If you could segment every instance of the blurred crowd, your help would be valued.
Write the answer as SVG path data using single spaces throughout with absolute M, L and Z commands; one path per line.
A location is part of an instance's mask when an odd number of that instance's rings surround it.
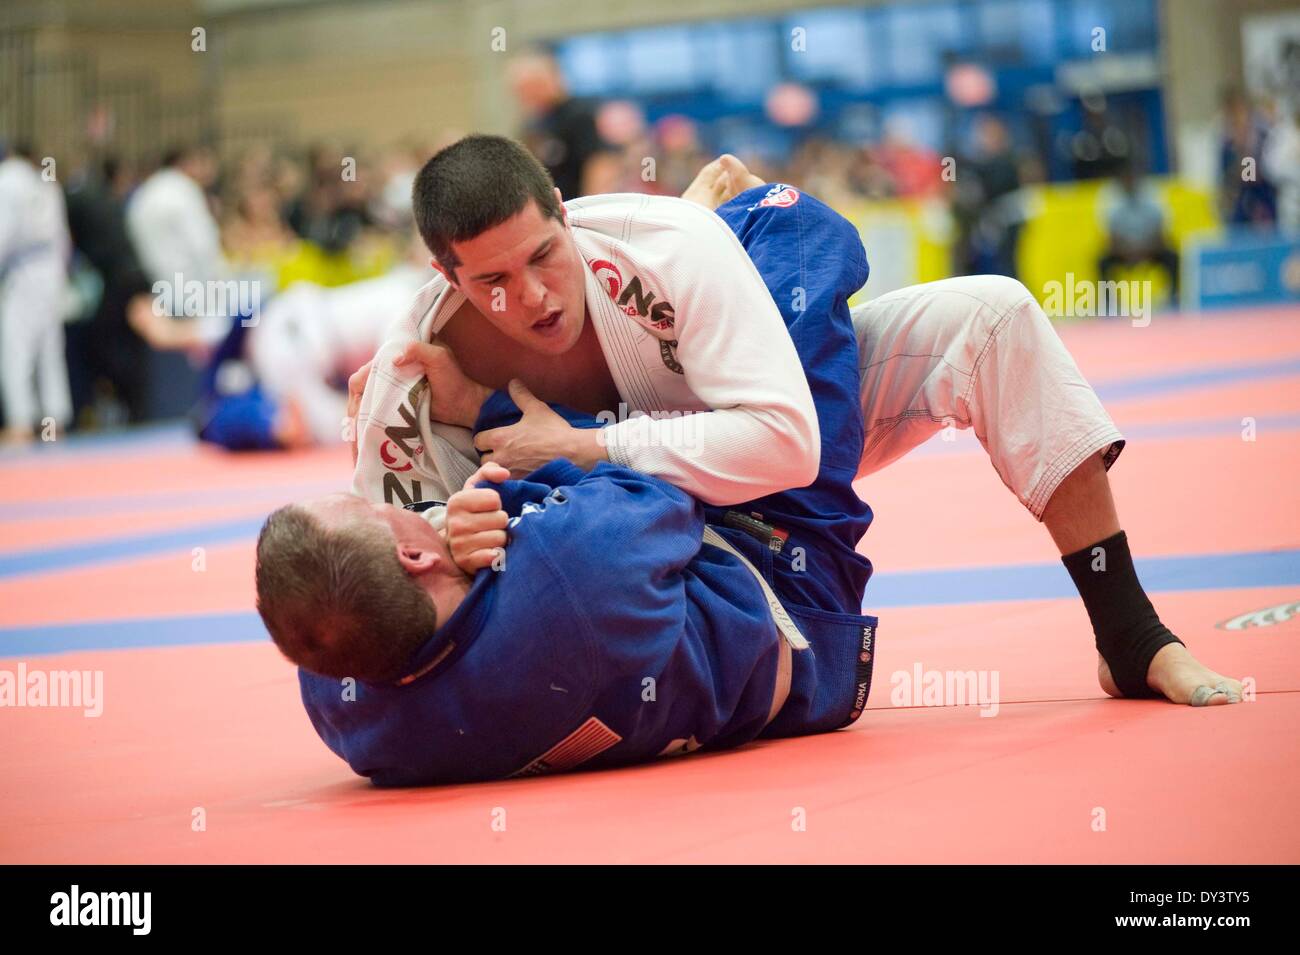
M 1255 103 L 1240 90 L 1230 89 L 1224 93 L 1222 129 L 1218 167 L 1222 218 L 1228 224 L 1266 229 L 1278 228 L 1290 233 L 1300 231 L 1300 99 L 1290 102 L 1280 97 L 1263 99 Z
M 409 195 L 416 171 L 441 143 L 410 140 L 378 153 L 319 142 L 301 154 L 256 146 L 222 163 L 212 146 L 194 142 L 172 148 L 151 168 L 134 166 L 111 155 L 87 157 L 72 170 L 51 166 L 28 145 L 12 144 L 0 166 L 0 404 L 4 417 L 4 442 L 31 441 L 52 423 L 56 431 L 144 421 L 157 416 L 158 353 L 185 352 L 193 366 L 201 367 L 226 334 L 241 305 L 214 310 L 208 297 L 187 295 L 196 283 L 254 288 L 259 302 L 299 281 L 334 288 L 383 274 L 416 252 Z
M 52 419 L 60 430 L 144 421 L 152 416 L 152 354 L 180 351 L 199 358 L 220 339 L 233 314 L 188 307 L 178 298 L 160 310 L 155 283 L 236 279 L 258 282 L 265 296 L 300 280 L 331 288 L 381 275 L 413 254 L 410 185 L 425 159 L 454 138 L 414 139 L 377 151 L 320 142 L 299 153 L 255 146 L 223 158 L 202 143 L 179 145 L 146 169 L 102 153 L 49 177 L 37 151 L 14 143 L 0 165 L 0 390 L 6 440 L 31 440 Z M 1128 265 L 1148 261 L 1167 271 L 1176 288 L 1178 265 L 1163 207 L 1153 195 L 1139 142 L 1098 96 L 1084 101 L 1082 129 L 1061 141 L 1026 149 L 1007 120 L 992 113 L 967 113 L 944 154 L 913 141 L 904 124 L 885 124 L 878 140 L 851 142 L 809 134 L 783 156 L 741 152 L 741 157 L 764 180 L 793 183 L 841 209 L 892 198 L 932 201 L 946 211 L 954 227 L 953 273 L 1015 273 L 1017 240 L 1027 216 L 1022 186 L 1045 181 L 1045 148 L 1062 150 L 1076 179 L 1110 179 L 1105 217 L 1108 245 L 1098 264 L 1103 278 Z M 686 116 L 666 116 L 650 124 L 635 103 L 587 101 L 570 96 L 555 60 L 537 53 L 513 61 L 508 79 L 524 120 L 519 135 L 550 170 L 565 197 L 615 191 L 678 195 L 714 152 L 705 132 Z M 1300 114 L 1229 91 L 1223 101 L 1219 196 L 1225 225 L 1300 231 Z
M 936 200 L 949 215 L 954 229 L 953 274 L 995 273 L 1016 276 L 1016 244 L 1029 212 L 1022 187 L 1046 181 L 1049 160 L 1068 169 L 1073 180 L 1108 180 L 1102 200 L 1107 245 L 1097 265 L 1105 280 L 1121 267 L 1149 263 L 1165 270 L 1172 293 L 1178 292 L 1178 256 L 1170 239 L 1166 213 L 1151 182 L 1142 137 L 1097 93 L 1081 97 L 1079 130 L 1050 139 L 1037 130 L 1013 130 L 1006 119 L 991 112 L 955 111 L 942 154 L 914 140 L 906 122 L 885 122 L 875 139 L 851 142 L 818 135 L 805 136 L 785 157 L 741 150 L 741 157 L 763 180 L 793 183 L 842 210 L 885 199 Z M 511 77 L 513 90 L 526 119 L 525 140 L 550 169 L 566 195 L 619 191 L 677 195 L 712 155 L 696 122 L 670 114 L 649 125 L 635 103 L 580 100 L 568 95 L 558 64 L 542 53 L 517 61 Z M 1229 227 L 1300 232 L 1300 99 L 1292 109 L 1281 96 L 1253 101 L 1239 90 L 1228 90 L 1223 95 L 1217 172 L 1221 222 Z

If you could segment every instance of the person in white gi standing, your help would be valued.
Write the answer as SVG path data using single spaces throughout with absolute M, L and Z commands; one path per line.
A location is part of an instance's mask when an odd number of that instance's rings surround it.
M 203 283 L 224 282 L 233 276 L 221 248 L 219 227 L 207 200 L 205 189 L 215 181 L 217 169 L 216 159 L 207 147 L 193 146 L 174 150 L 165 158 L 163 166 L 142 183 L 130 200 L 126 216 L 128 232 L 148 277 L 158 293 L 160 283 L 180 286 L 170 295 L 158 297 L 165 301 L 185 301 L 184 287 L 193 282 Z M 229 330 L 230 314 L 192 314 L 187 317 L 200 320 L 199 332 L 203 341 L 215 345 Z
M 6 427 L 0 440 L 15 442 L 32 440 L 39 426 L 43 436 L 56 434 L 71 418 L 72 409 L 64 348 L 62 317 L 68 281 L 67 268 L 70 244 L 64 200 L 57 181 L 44 179 L 32 151 L 21 146 L 0 163 L 0 395 L 3 399 Z

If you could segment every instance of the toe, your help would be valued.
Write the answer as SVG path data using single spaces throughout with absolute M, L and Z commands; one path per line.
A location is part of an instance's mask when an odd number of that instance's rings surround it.
M 1221 686 L 1213 687 L 1203 684 L 1195 688 L 1188 701 L 1189 705 L 1196 707 L 1228 704 L 1230 700 L 1226 688 Z
M 1242 696 L 1242 689 L 1240 684 L 1230 680 L 1225 679 L 1215 685 L 1216 690 L 1223 692 L 1226 696 L 1229 703 L 1237 703 L 1241 702 Z

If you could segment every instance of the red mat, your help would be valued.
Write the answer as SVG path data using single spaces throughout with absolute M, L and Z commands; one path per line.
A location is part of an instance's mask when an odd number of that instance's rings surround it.
M 103 673 L 103 715 L 58 708 L 0 707 L 0 862 L 729 862 L 1300 862 L 1300 651 L 1300 617 L 1235 632 L 1215 626 L 1243 613 L 1300 601 L 1300 494 L 1300 313 L 1270 312 L 1195 321 L 1159 318 L 1146 330 L 1120 323 L 1066 326 L 1063 334 L 1132 441 L 1112 474 L 1122 515 L 1140 560 L 1184 562 L 1195 585 L 1164 587 L 1154 598 L 1165 619 L 1209 665 L 1256 685 L 1255 701 L 1200 711 L 1157 702 L 1109 701 L 1098 689 L 1087 619 L 1076 599 L 1035 594 L 1057 559 L 1048 538 L 1001 486 L 976 445 L 935 441 L 861 486 L 878 517 L 863 547 L 877 565 L 881 629 L 870 711 L 849 731 L 686 757 L 625 770 L 455 787 L 382 792 L 357 778 L 316 739 L 298 701 L 296 678 L 252 620 L 251 547 L 258 519 L 278 503 L 346 484 L 346 453 L 234 456 L 153 440 L 62 447 L 0 460 L 0 669 L 97 670 Z M 903 691 L 916 670 L 996 673 L 999 706 L 926 706 Z M 989 567 L 1024 591 L 1014 599 L 979 593 Z M 914 582 L 928 598 L 900 600 L 890 577 Z M 1237 422 L 1248 415 L 1259 422 L 1255 442 L 1243 441 Z

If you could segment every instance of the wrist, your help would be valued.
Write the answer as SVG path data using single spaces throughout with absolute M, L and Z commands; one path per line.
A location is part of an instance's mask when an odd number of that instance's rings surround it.
M 591 470 L 599 463 L 608 459 L 604 445 L 600 440 L 600 429 L 596 428 L 587 429 L 571 428 L 571 434 L 568 441 L 565 456 L 572 462 L 585 470 Z
M 483 385 L 476 382 L 471 382 L 465 408 L 458 423 L 463 426 L 472 429 L 477 422 L 483 406 L 492 394 L 492 390 Z

